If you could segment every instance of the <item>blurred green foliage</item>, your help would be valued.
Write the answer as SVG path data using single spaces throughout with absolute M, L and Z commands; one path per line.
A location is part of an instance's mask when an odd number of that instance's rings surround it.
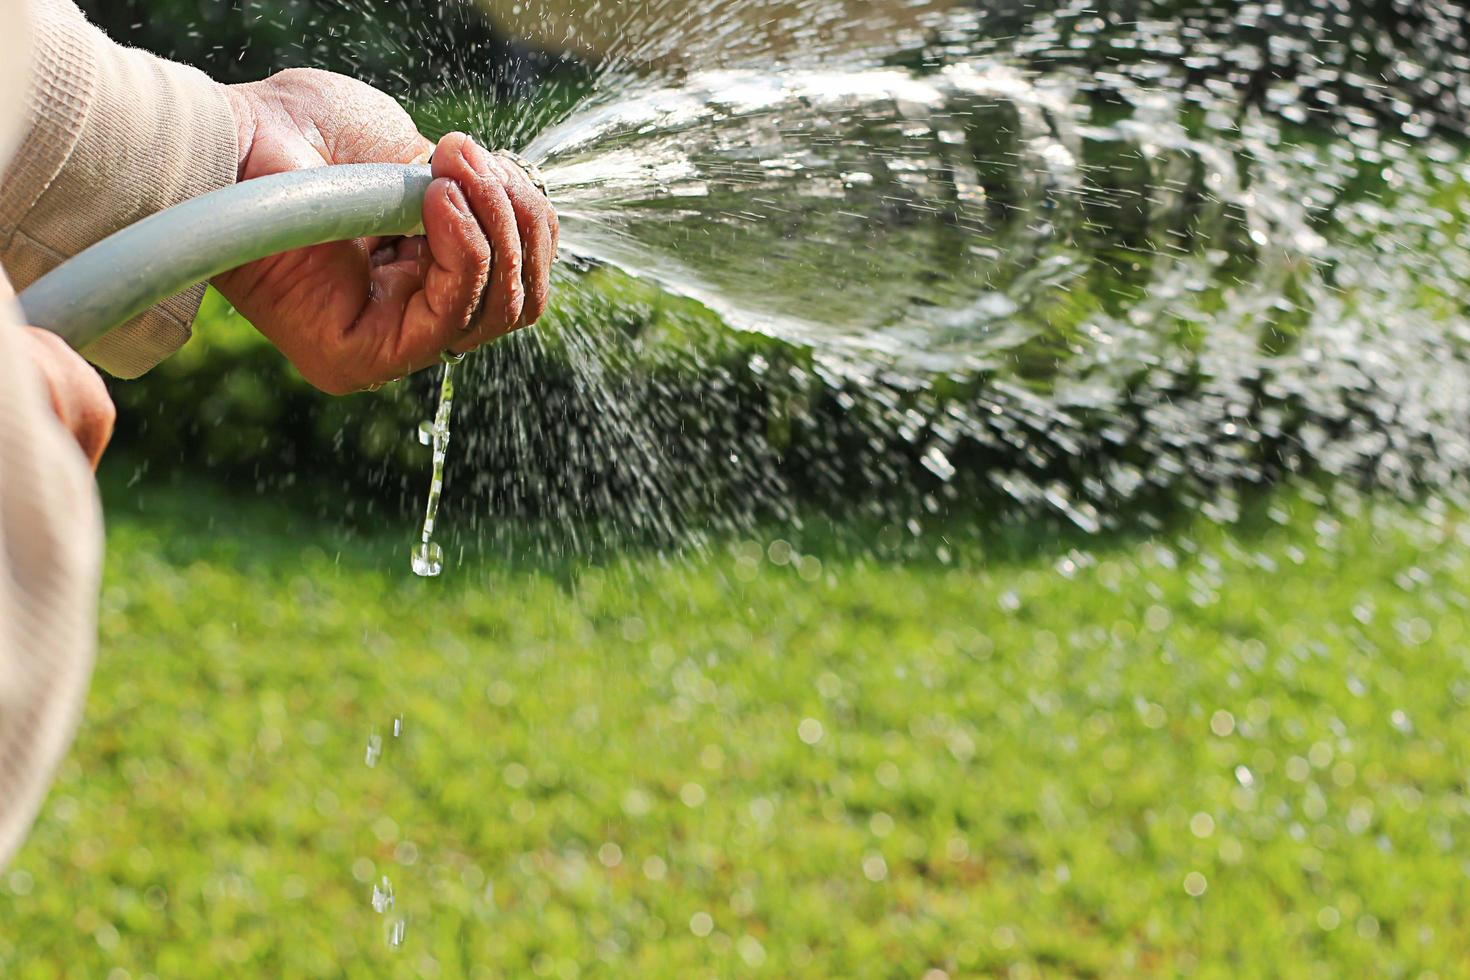
M 471 80 L 486 91 L 503 95 L 524 94 L 557 60 L 502 38 L 479 5 L 469 0 L 382 3 L 371 0 L 77 0 L 84 12 L 113 38 L 198 67 L 223 82 L 253 81 L 286 67 L 312 67 L 348 73 L 402 96 Z
M 292 471 L 307 478 L 362 473 L 382 465 L 412 465 L 405 433 L 411 432 L 423 409 L 399 389 L 382 394 L 330 399 L 307 384 L 283 357 L 212 289 L 206 296 L 195 324 L 195 338 L 138 382 L 110 382 L 119 410 L 118 449 L 140 451 L 159 466 L 188 465 L 225 477 L 257 476 L 290 483 Z
M 197 487 L 121 486 L 125 470 L 106 473 L 110 533 L 98 669 L 81 734 L 29 842 L 0 880 L 0 973 L 13 978 L 141 976 L 898 976 L 1175 975 L 1210 969 L 1240 976 L 1463 974 L 1470 903 L 1459 842 L 1469 831 L 1463 778 L 1470 740 L 1465 583 L 1470 527 L 1463 510 L 1285 493 L 1262 502 L 1230 531 L 1197 517 L 1151 540 L 1068 537 L 960 520 L 930 523 L 918 540 L 896 528 L 771 528 L 680 562 L 633 554 L 604 566 L 534 563 L 529 539 L 494 567 L 452 567 L 441 582 L 407 575 L 407 533 L 354 537 L 273 507 Z M 371 910 L 370 890 L 386 874 L 396 893 L 390 916 Z M 393 915 L 407 918 L 404 946 L 391 950 L 384 934 Z M 372 732 L 384 743 L 375 769 L 363 765 Z

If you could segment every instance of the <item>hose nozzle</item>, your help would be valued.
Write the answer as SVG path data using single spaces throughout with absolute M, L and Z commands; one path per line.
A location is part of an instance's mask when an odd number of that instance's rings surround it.
M 513 163 L 524 171 L 534 186 L 545 196 L 549 196 L 546 182 L 537 165 L 523 157 L 509 150 L 502 149 L 495 151 L 495 154 Z

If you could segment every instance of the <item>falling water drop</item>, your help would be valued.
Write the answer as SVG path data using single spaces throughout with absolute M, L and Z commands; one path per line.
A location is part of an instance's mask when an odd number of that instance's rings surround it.
M 382 753 L 382 739 L 378 731 L 372 730 L 368 737 L 365 754 L 365 763 L 370 768 L 375 767 Z
M 443 551 L 441 546 L 432 540 L 443 484 L 446 455 L 449 438 L 449 425 L 452 414 L 454 390 L 454 369 L 461 357 L 446 355 L 444 360 L 437 409 L 432 423 L 426 422 L 419 427 L 419 440 L 432 445 L 432 475 L 420 541 L 411 552 L 411 566 L 414 573 L 422 578 L 439 576 L 443 568 Z
M 426 541 L 417 545 L 411 554 L 411 567 L 415 574 L 422 577 L 436 577 L 442 572 L 443 564 L 443 554 L 442 547 L 436 543 Z
M 383 914 L 394 907 L 395 899 L 393 888 L 389 878 L 385 875 L 381 879 L 380 883 L 374 883 L 371 900 L 372 908 L 379 914 Z
M 378 883 L 374 884 L 371 900 L 373 911 L 380 915 L 386 915 L 395 908 L 396 901 L 393 886 L 388 876 L 383 875 Z M 401 916 L 396 916 L 387 923 L 387 944 L 393 948 L 400 947 L 404 942 L 406 930 L 406 919 Z

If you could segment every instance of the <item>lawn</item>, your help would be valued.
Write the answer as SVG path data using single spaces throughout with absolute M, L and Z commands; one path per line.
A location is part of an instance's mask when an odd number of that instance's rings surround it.
M 950 519 L 910 546 L 890 529 L 777 528 L 674 559 L 641 553 L 579 566 L 481 559 L 428 583 L 407 574 L 408 525 L 358 535 L 206 485 L 133 485 L 113 471 L 100 659 L 82 731 L 30 841 L 0 880 L 0 972 L 8 977 L 361 976 L 783 976 L 1161 975 L 1462 974 L 1470 970 L 1470 738 L 1469 519 L 1459 507 L 1277 492 L 1228 530 L 1198 517 L 1158 535 L 1085 539 Z M 387 875 L 394 905 L 375 912 L 371 896 Z

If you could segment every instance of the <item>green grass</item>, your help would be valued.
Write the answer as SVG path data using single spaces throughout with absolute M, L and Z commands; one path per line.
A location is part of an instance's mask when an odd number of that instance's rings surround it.
M 889 530 L 867 556 L 849 547 L 863 531 L 770 531 L 682 562 L 641 555 L 583 568 L 486 563 L 426 584 L 406 574 L 405 526 L 363 539 L 202 486 L 173 488 L 112 488 L 109 562 L 101 615 L 102 649 L 83 727 L 31 840 L 0 880 L 0 974 L 7 976 L 856 976 L 1089 975 L 1330 976 L 1470 971 L 1466 836 L 1470 831 L 1470 618 L 1465 597 L 1470 523 L 1457 508 L 1277 494 L 1228 531 L 1199 518 L 1156 538 L 1062 539 L 950 521 L 900 561 Z M 391 876 L 407 940 L 395 951 L 369 901 L 372 881 Z M 376 768 L 363 763 L 371 729 L 385 742 Z

